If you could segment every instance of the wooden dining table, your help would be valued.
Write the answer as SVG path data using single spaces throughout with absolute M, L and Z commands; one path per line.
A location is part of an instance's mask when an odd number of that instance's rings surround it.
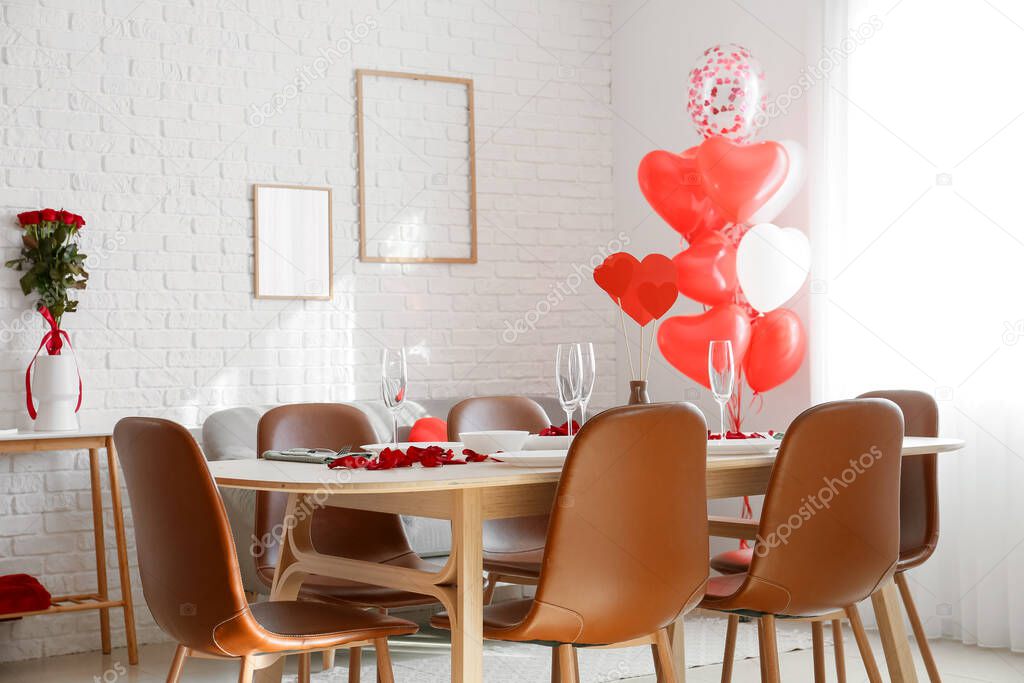
M 527 468 L 492 462 L 433 468 L 418 467 L 386 470 L 332 470 L 320 465 L 253 459 L 209 462 L 210 471 L 221 487 L 284 492 L 288 494 L 286 514 L 281 526 L 281 554 L 271 590 L 270 600 L 294 600 L 306 576 L 321 575 L 435 596 L 452 617 L 452 682 L 479 683 L 483 680 L 483 598 L 482 525 L 485 520 L 548 514 L 559 502 L 555 496 L 561 468 Z M 321 554 L 314 549 L 310 535 L 311 520 L 317 509 L 329 506 L 439 519 L 451 521 L 452 545 L 448 560 L 433 572 Z M 774 454 L 717 456 L 715 442 L 710 442 L 706 476 L 708 500 L 764 494 L 772 469 Z M 895 584 L 890 579 L 871 598 L 892 682 L 917 680 Z M 959 450 L 965 443 L 958 439 L 909 437 L 904 440 L 903 457 Z M 673 630 L 673 653 L 680 682 L 685 679 L 682 619 Z M 262 671 L 258 680 L 280 680 L 281 666 Z

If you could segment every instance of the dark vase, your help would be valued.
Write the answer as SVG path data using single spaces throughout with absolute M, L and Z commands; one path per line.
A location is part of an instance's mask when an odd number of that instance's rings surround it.
M 650 404 L 651 400 L 647 390 L 647 380 L 635 380 L 630 382 L 630 394 L 628 402 L 629 405 Z

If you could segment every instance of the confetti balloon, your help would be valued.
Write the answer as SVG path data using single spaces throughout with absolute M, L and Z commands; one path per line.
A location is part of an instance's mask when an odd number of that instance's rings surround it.
M 688 111 L 698 131 L 705 137 L 722 136 L 737 142 L 746 142 L 752 139 L 758 129 L 764 122 L 764 112 L 767 98 L 764 89 L 764 73 L 762 67 L 746 48 L 732 43 L 707 48 L 697 66 L 690 72 L 688 90 Z

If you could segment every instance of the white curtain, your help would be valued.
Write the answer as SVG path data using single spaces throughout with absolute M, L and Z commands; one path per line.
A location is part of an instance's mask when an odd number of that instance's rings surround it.
M 967 643 L 1024 650 L 1024 165 L 1024 3 L 995 0 L 847 0 L 829 2 L 824 38 L 837 62 L 821 85 L 823 153 L 820 157 L 813 305 L 812 356 L 817 400 L 847 397 L 872 388 L 917 388 L 933 393 L 941 405 L 943 434 L 967 439 L 966 450 L 940 457 L 941 535 L 937 555 L 909 575 L 928 635 L 957 638 Z

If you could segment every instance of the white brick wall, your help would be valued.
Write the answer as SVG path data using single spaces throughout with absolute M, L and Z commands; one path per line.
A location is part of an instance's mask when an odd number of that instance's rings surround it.
M 600 343 L 598 405 L 610 403 L 614 392 L 614 317 L 602 294 L 577 270 L 614 239 L 611 202 L 610 15 L 609 0 L 385 0 L 356 2 L 243 0 L 156 1 L 4 0 L 0 30 L 0 258 L 16 255 L 15 213 L 48 205 L 83 213 L 91 282 L 78 312 L 65 318 L 83 371 L 86 415 L 96 418 L 152 413 L 195 424 L 215 409 L 238 404 L 376 397 L 377 351 L 384 343 L 412 346 L 410 396 L 549 391 L 554 343 L 588 338 Z M 477 265 L 382 265 L 358 263 L 353 75 L 357 67 L 453 74 L 475 79 L 480 261 Z M 86 455 L 66 453 L 0 456 L 0 574 L 23 571 L 39 576 L 54 593 L 93 589 Z M 254 301 L 251 290 L 251 185 L 261 181 L 334 187 L 335 295 L 333 302 Z M 22 373 L 43 330 L 9 270 L 0 279 L 0 424 L 14 424 L 23 414 Z M 98 648 L 98 617 L 90 614 L 0 624 L 0 661 Z M 142 642 L 161 637 L 142 605 L 139 630 Z M 536 322 L 519 335 L 503 331 L 523 320 Z M 270 103 L 263 121 L 252 112 Z

